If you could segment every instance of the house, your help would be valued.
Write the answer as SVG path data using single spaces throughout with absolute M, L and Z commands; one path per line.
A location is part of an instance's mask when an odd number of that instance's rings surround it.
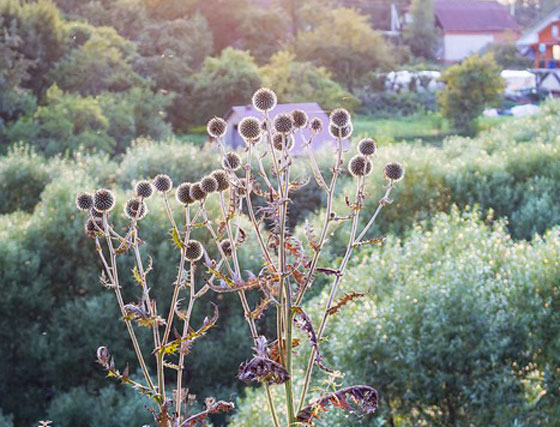
M 270 118 L 273 120 L 276 115 L 282 113 L 291 113 L 293 110 L 298 109 L 305 111 L 310 119 L 317 117 L 323 121 L 323 130 L 314 137 L 312 145 L 313 149 L 320 149 L 332 143 L 333 139 L 328 132 L 329 115 L 315 102 L 307 103 L 278 104 L 270 113 Z M 261 119 L 262 114 L 251 105 L 237 106 L 232 107 L 225 117 L 228 124 L 228 129 L 224 139 L 226 144 L 234 148 L 245 147 L 245 142 L 238 132 L 238 124 L 244 117 L 253 116 Z M 303 143 L 300 137 L 296 135 L 295 145 L 292 151 L 292 155 L 300 155 L 304 152 L 303 147 Z M 311 134 L 310 129 L 303 129 L 303 133 L 307 139 Z
M 506 6 L 496 1 L 484 0 L 434 0 L 433 4 L 436 21 L 436 25 L 440 28 L 442 37 L 440 54 L 439 55 L 441 62 L 448 63 L 458 62 L 471 55 L 478 52 L 488 45 L 496 43 L 514 42 L 520 36 L 521 28 L 510 13 Z M 409 13 L 405 12 L 405 24 L 410 23 L 412 18 Z

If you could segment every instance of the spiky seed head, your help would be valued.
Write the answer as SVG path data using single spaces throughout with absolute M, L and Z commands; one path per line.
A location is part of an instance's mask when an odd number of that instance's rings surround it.
M 93 208 L 90 211 L 92 217 L 97 218 L 102 218 L 103 216 L 103 212 L 100 212 Z
M 316 134 L 321 132 L 323 128 L 323 123 L 321 119 L 316 117 L 317 118 L 312 118 L 309 122 L 309 128 Z
M 222 170 L 216 170 L 212 172 L 211 176 L 212 176 L 216 179 L 217 183 L 217 191 L 220 192 L 224 191 L 229 188 L 229 182 L 228 177 L 226 171 Z
M 190 195 L 193 200 L 198 201 L 203 200 L 206 196 L 206 194 L 202 188 L 200 183 L 196 183 L 192 184 L 190 188 Z
M 254 94 L 252 98 L 252 102 L 254 107 L 261 112 L 265 112 L 274 109 L 277 104 L 277 97 L 274 91 L 268 88 L 263 87 L 257 90 Z
M 95 192 L 94 197 L 94 207 L 97 211 L 102 212 L 107 212 L 113 209 L 116 200 L 113 192 L 107 189 L 100 189 Z
M 365 156 L 360 154 L 355 156 L 350 160 L 348 168 L 350 173 L 355 177 L 367 176 L 371 173 L 372 167 L 372 162 Z
M 136 219 L 140 220 L 140 219 L 144 218 L 147 213 L 147 207 L 145 203 L 138 198 L 132 198 L 127 201 L 124 208 L 124 212 L 127 217 L 131 219 Z
M 231 257 L 233 252 L 232 244 L 230 240 L 228 239 L 224 239 L 220 244 L 221 249 L 225 256 L 227 257 Z
M 217 191 L 218 186 L 218 182 L 217 181 L 214 177 L 210 175 L 203 178 L 200 182 L 201 187 L 204 192 L 208 194 L 212 193 L 216 191 Z
M 273 146 L 276 150 L 281 151 L 283 150 L 284 144 L 285 144 L 288 151 L 292 149 L 295 145 L 295 141 L 293 135 L 288 135 L 280 133 L 277 133 L 273 135 L 272 140 Z
M 386 165 L 384 169 L 384 175 L 387 180 L 394 182 L 398 182 L 403 178 L 405 173 L 404 168 L 401 163 L 395 162 L 391 162 Z
M 358 146 L 358 150 L 362 155 L 369 156 L 374 155 L 377 151 L 377 145 L 375 140 L 371 138 L 365 138 L 360 141 Z
M 292 131 L 294 124 L 291 115 L 287 114 L 279 114 L 274 118 L 273 125 L 275 130 L 279 133 L 288 133 Z
M 329 131 L 330 135 L 334 138 L 340 138 L 344 139 L 349 137 L 352 133 L 353 131 L 353 127 L 351 123 L 350 122 L 347 126 L 339 128 L 339 127 L 333 125 L 329 125 Z
M 239 134 L 247 141 L 254 141 L 259 138 L 261 133 L 260 122 L 257 118 L 251 116 L 243 118 L 239 123 L 238 130 Z
M 84 192 L 85 193 L 80 193 L 76 198 L 75 202 L 78 209 L 83 211 L 87 211 L 91 209 L 92 209 L 94 201 L 92 195 Z
M 302 110 L 298 109 L 291 111 L 291 114 L 293 122 L 293 123 L 296 128 L 302 128 L 306 126 L 308 122 L 308 117 L 306 112 Z
M 191 184 L 186 182 L 184 182 L 179 185 L 176 190 L 175 196 L 177 201 L 182 204 L 184 205 L 188 205 L 193 203 L 194 201 L 190 194 L 190 190 Z
M 189 240 L 186 245 L 185 252 L 185 256 L 187 260 L 191 262 L 195 262 L 199 260 L 203 255 L 203 247 L 201 243 L 199 241 L 195 240 Z
M 233 152 L 228 152 L 225 157 L 222 161 L 222 166 L 227 169 L 230 168 L 233 170 L 238 170 L 241 166 L 241 158 L 237 153 Z
M 210 119 L 207 125 L 207 132 L 211 138 L 219 138 L 224 136 L 227 130 L 227 124 L 224 119 L 217 117 L 213 117 L 215 118 Z
M 173 184 L 171 179 L 168 175 L 164 174 L 158 174 L 153 180 L 153 185 L 157 192 L 166 193 L 172 189 Z
M 141 197 L 145 199 L 147 199 L 151 197 L 153 193 L 153 188 L 152 183 L 146 180 L 142 180 L 138 182 L 137 182 L 135 186 L 135 193 L 137 197 Z
M 90 218 L 85 222 L 84 229 L 86 235 L 91 238 L 94 238 L 103 234 L 103 228 L 104 230 L 103 221 L 100 219 L 96 219 L 94 220 Z
M 333 110 L 330 115 L 330 124 L 341 128 L 346 126 L 350 123 L 351 117 L 349 112 L 345 109 L 341 108 L 336 108 L 338 109 Z

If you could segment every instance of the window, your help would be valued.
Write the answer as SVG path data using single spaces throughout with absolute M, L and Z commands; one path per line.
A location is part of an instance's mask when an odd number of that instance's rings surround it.
M 559 59 L 560 61 L 560 45 L 554 45 L 552 49 L 552 51 L 553 59 L 558 61 Z

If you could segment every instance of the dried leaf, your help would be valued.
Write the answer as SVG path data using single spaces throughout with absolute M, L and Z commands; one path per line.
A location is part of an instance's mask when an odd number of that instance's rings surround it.
M 270 351 L 270 358 L 274 361 L 278 363 L 280 363 L 281 359 L 280 358 L 280 354 L 278 346 L 278 341 L 277 339 L 272 342 L 272 345 Z M 292 348 L 296 347 L 300 344 L 300 340 L 296 338 L 292 338 Z M 285 339 L 284 342 L 284 349 L 286 348 L 285 345 Z M 283 355 L 286 356 L 286 354 Z
M 304 229 L 306 237 L 308 241 L 311 246 L 316 252 L 320 252 L 320 246 L 318 238 L 315 236 L 314 231 L 312 226 L 307 219 L 305 222 Z
M 324 273 L 328 275 L 330 275 L 341 276 L 341 272 L 339 270 L 327 267 L 318 267 L 317 269 L 316 267 L 316 272 Z
M 207 398 L 206 401 L 206 409 L 203 411 L 190 417 L 181 423 L 180 427 L 194 427 L 199 424 L 201 425 L 205 425 L 205 421 L 209 414 L 214 414 L 222 412 L 228 412 L 232 411 L 235 407 L 232 402 L 220 401 L 216 402 L 214 398 Z
M 315 332 L 311 320 L 301 307 L 295 307 L 292 309 L 295 314 L 294 321 L 298 327 L 308 335 L 310 342 L 311 346 L 315 349 L 315 362 L 318 367 L 329 373 L 333 373 L 334 371 L 324 365 L 322 361 L 322 357 L 319 352 L 319 345 L 316 333 Z
M 246 383 L 252 381 L 281 384 L 289 380 L 290 376 L 287 370 L 280 364 L 270 359 L 267 354 L 266 343 L 266 338 L 262 336 L 257 339 L 256 355 L 248 362 L 240 365 L 238 373 L 238 378 Z
M 375 238 L 364 241 L 356 242 L 353 246 L 353 248 L 357 248 L 372 245 L 379 245 L 383 243 L 386 239 L 386 236 L 383 236 Z
M 289 183 L 289 192 L 297 191 L 305 186 L 310 182 L 310 178 L 308 176 L 307 178 L 303 178 Z
M 330 315 L 334 314 L 343 306 L 354 299 L 362 297 L 366 295 L 365 293 L 358 293 L 352 292 L 354 293 L 348 293 L 343 296 L 336 304 L 328 309 L 327 313 Z

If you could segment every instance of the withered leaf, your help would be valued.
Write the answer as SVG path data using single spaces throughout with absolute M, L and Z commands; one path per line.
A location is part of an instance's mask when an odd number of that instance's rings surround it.
M 235 408 L 234 404 L 232 402 L 220 401 L 216 402 L 214 398 L 207 398 L 206 401 L 206 409 L 198 414 L 193 415 L 180 424 L 180 427 L 194 427 L 198 425 L 205 425 L 204 422 L 209 414 L 214 414 L 222 412 L 229 412 Z
M 266 339 L 262 336 L 257 339 L 256 355 L 248 362 L 240 365 L 238 373 L 238 378 L 245 382 L 250 382 L 252 381 L 281 384 L 289 380 L 290 376 L 287 370 L 280 364 L 270 359 L 267 354 L 266 343 Z
M 341 276 L 341 272 L 339 270 L 328 267 L 319 267 L 315 269 L 317 270 L 315 271 L 329 275 Z
M 318 367 L 329 373 L 333 373 L 334 371 L 324 365 L 322 361 L 322 357 L 319 352 L 319 345 L 316 333 L 315 332 L 311 320 L 301 307 L 293 307 L 294 317 L 294 321 L 297 326 L 308 335 L 309 340 L 311 345 L 315 351 L 315 362 Z
M 278 363 L 281 361 L 280 354 L 278 346 L 278 339 L 277 339 L 272 342 L 272 345 L 270 349 L 270 358 L 274 361 Z M 296 338 L 292 338 L 292 348 L 296 347 L 300 344 L 300 340 Z M 285 339 L 284 342 L 284 348 L 286 348 L 285 345 Z
M 359 293 L 353 292 L 351 293 L 347 293 L 333 306 L 328 309 L 327 312 L 330 315 L 334 314 L 343 306 L 354 299 L 362 297 L 366 295 L 365 293 Z

